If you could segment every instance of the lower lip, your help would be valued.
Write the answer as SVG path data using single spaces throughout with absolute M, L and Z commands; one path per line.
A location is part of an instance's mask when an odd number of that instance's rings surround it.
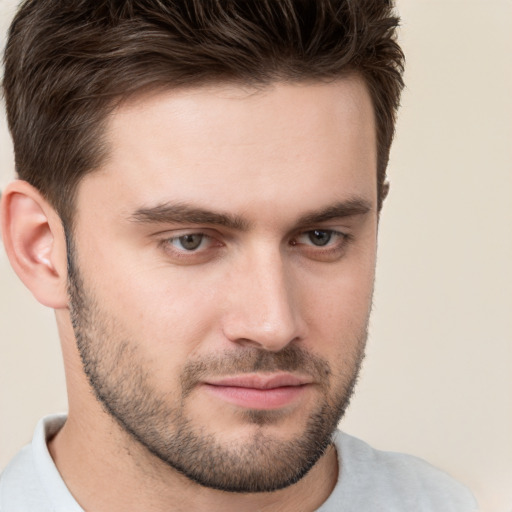
M 250 409 L 265 410 L 275 410 L 286 406 L 297 400 L 306 390 L 309 385 L 293 386 L 287 386 L 269 389 L 263 389 L 228 386 L 223 386 L 204 384 L 204 387 L 212 394 L 232 404 Z

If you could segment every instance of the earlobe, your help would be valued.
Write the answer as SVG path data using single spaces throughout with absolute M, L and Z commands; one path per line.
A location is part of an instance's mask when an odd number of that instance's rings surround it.
M 67 308 L 67 277 L 66 248 L 64 232 L 60 218 L 53 208 L 34 187 L 22 180 L 16 180 L 5 188 L 2 194 L 1 207 L 1 226 L 3 242 L 9 259 L 15 272 L 39 302 L 46 306 L 56 309 Z

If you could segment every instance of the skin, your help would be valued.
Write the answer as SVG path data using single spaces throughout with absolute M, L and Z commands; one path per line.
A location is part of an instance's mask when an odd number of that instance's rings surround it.
M 208 433 L 227 454 L 253 454 L 257 464 L 277 464 L 280 452 L 272 462 L 254 450 L 262 438 L 282 446 L 300 437 L 321 402 L 333 407 L 343 393 L 348 396 L 363 352 L 373 289 L 378 219 L 377 206 L 375 127 L 371 102 L 363 82 L 354 77 L 331 83 L 274 84 L 258 91 L 234 86 L 215 86 L 147 94 L 123 103 L 108 122 L 106 139 L 110 152 L 102 167 L 85 177 L 78 188 L 73 236 L 74 260 L 86 298 L 94 308 L 81 332 L 93 354 L 100 354 L 99 375 L 106 382 L 121 382 L 130 399 L 143 370 L 147 389 L 170 408 L 181 400 L 181 412 L 195 431 Z M 16 271 L 41 302 L 55 309 L 63 348 L 69 398 L 69 420 L 50 444 L 50 451 L 69 489 L 85 510 L 175 510 L 200 511 L 315 510 L 327 499 L 342 468 L 331 446 L 299 482 L 274 492 L 232 493 L 197 485 L 150 452 L 101 406 L 85 373 L 71 321 L 64 231 L 55 212 L 28 183 L 15 182 L 3 192 L 3 229 L 6 248 Z M 208 384 L 220 375 L 239 375 L 245 372 L 259 380 L 283 374 L 304 380 L 300 392 L 282 404 L 266 405 L 234 403 Z M 254 354 L 265 353 L 268 361 L 279 361 L 279 354 L 299 350 L 313 360 L 329 364 L 329 379 L 308 367 L 254 369 Z M 170 205 L 188 205 L 238 221 L 227 225 L 211 218 L 161 214 Z M 184 398 L 182 380 L 189 364 L 206 361 L 206 371 Z M 197 249 L 186 251 L 182 244 L 198 241 L 198 234 L 206 234 Z M 333 218 L 317 217 L 335 206 L 339 209 Z M 326 233 L 329 240 L 325 246 L 315 245 Z M 250 363 L 240 363 L 239 355 L 247 356 Z

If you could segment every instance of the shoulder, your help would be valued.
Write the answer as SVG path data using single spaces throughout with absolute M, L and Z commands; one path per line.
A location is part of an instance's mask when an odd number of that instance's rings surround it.
M 34 511 L 43 512 L 83 512 L 72 497 L 65 485 L 47 449 L 47 442 L 62 426 L 65 421 L 65 415 L 54 415 L 42 419 L 36 428 L 32 442 L 21 450 L 8 465 L 0 476 L 0 512 L 30 512 Z
M 7 512 L 37 510 L 51 510 L 44 507 L 44 503 L 47 502 L 47 498 L 39 481 L 33 460 L 31 446 L 29 445 L 21 450 L 9 464 L 5 469 L 0 476 L 0 512 Z
M 337 449 L 340 468 L 338 483 L 333 493 L 333 500 L 344 508 L 320 508 L 324 512 L 337 510 L 358 511 L 384 511 L 447 512 L 476 512 L 477 505 L 469 490 L 444 472 L 416 457 L 399 453 L 376 450 L 363 441 L 341 432 L 337 432 L 334 440 Z

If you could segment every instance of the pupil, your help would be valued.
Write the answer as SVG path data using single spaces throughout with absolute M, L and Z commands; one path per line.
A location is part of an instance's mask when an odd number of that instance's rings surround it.
M 331 232 L 327 231 L 313 230 L 310 235 L 310 239 L 312 243 L 318 246 L 323 246 L 327 244 L 330 240 L 332 235 Z
M 198 234 L 193 234 L 189 235 L 185 235 L 181 237 L 179 237 L 180 242 L 183 248 L 189 250 L 193 250 L 198 248 L 202 241 L 202 235 Z

